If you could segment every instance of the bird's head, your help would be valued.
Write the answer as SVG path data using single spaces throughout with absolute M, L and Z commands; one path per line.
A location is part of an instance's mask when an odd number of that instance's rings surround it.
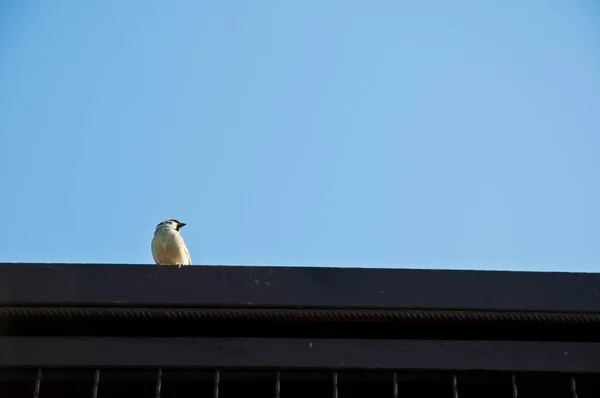
M 183 223 L 176 219 L 171 219 L 163 221 L 156 226 L 156 231 L 163 230 L 174 230 L 178 232 L 179 232 L 182 227 L 186 225 L 187 224 Z

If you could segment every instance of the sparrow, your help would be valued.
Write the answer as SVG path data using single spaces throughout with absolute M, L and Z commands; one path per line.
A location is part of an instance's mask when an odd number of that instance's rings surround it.
M 156 227 L 151 245 L 152 253 L 155 263 L 159 265 L 177 265 L 179 269 L 182 266 L 192 265 L 191 258 L 183 238 L 180 234 L 180 229 L 187 224 L 175 219 L 171 219 L 160 222 Z

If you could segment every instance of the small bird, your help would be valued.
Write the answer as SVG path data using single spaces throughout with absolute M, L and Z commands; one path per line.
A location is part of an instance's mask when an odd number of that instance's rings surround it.
M 180 230 L 185 224 L 176 219 L 171 219 L 160 222 L 156 227 L 151 245 L 153 258 L 156 264 L 161 265 L 177 265 L 179 269 L 182 266 L 192 265 L 191 258 L 183 238 L 180 234 Z

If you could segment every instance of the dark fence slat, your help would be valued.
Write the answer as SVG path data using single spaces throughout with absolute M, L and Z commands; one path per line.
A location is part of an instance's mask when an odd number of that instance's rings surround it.
M 479 341 L 333 339 L 240 338 L 89 338 L 0 337 L 0 367 L 88 367 L 92 368 L 113 367 L 151 367 L 270 368 L 388 369 L 393 370 L 411 369 L 460 371 L 465 370 L 489 370 L 519 372 L 527 371 L 550 372 L 600 372 L 600 343 L 503 341 Z
M 267 308 L 348 308 L 470 310 L 503 311 L 534 311 L 600 313 L 600 274 L 520 272 L 392 269 L 280 267 L 196 266 L 184 268 L 132 265 L 86 264 L 0 264 L 0 306 L 53 306 L 156 307 Z

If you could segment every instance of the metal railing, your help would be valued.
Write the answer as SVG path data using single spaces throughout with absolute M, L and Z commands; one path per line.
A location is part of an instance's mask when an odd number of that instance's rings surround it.
M 457 373 L 439 372 L 392 371 L 383 370 L 369 372 L 351 371 L 236 370 L 192 370 L 170 369 L 51 369 L 3 370 L 0 374 L 0 394 L 10 397 L 50 397 L 89 396 L 93 398 L 104 397 L 145 397 L 167 398 L 181 396 L 219 397 L 224 398 L 238 396 L 291 397 L 354 397 L 365 396 L 397 398 L 402 397 L 501 397 L 560 397 L 571 398 L 597 396 L 600 386 L 598 375 L 567 375 L 543 373 L 520 373 L 490 372 L 484 373 L 462 372 Z
M 0 264 L 0 397 L 151 397 L 211 396 L 225 398 L 237 396 L 294 397 L 535 397 L 584 397 L 600 395 L 600 278 L 598 274 L 317 268 L 201 266 L 180 269 L 154 266 L 66 264 Z

